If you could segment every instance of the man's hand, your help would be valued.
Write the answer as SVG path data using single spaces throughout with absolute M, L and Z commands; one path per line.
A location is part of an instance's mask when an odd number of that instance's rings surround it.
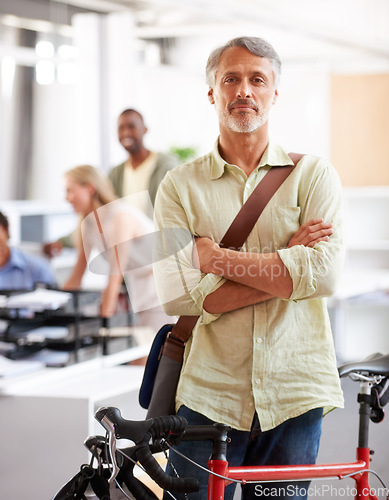
M 307 247 L 313 248 L 316 244 L 322 241 L 328 241 L 330 236 L 333 232 L 332 224 L 324 222 L 323 219 L 313 219 L 308 222 L 302 225 L 291 239 L 288 244 L 288 248 L 298 245 L 303 245 Z
M 212 273 L 212 265 L 215 259 L 220 251 L 219 245 L 209 238 L 205 237 L 200 238 L 195 238 L 195 245 L 194 245 L 192 258 L 194 267 L 195 267 L 205 273 Z

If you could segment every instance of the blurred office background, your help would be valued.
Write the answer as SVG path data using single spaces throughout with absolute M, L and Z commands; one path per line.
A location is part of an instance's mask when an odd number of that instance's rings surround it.
M 146 145 L 153 150 L 167 151 L 173 148 L 194 148 L 199 155 L 210 151 L 218 134 L 216 114 L 207 99 L 204 69 L 210 50 L 234 36 L 255 35 L 269 40 L 281 56 L 283 67 L 279 98 L 270 120 L 271 137 L 289 150 L 317 154 L 329 159 L 338 170 L 344 189 L 347 254 L 345 270 L 338 293 L 328 301 L 339 362 L 360 358 L 377 351 L 389 353 L 389 292 L 389 56 L 389 0 L 0 0 L 0 208 L 10 216 L 12 244 L 40 252 L 42 242 L 56 239 L 74 228 L 75 218 L 64 199 L 63 172 L 76 165 L 88 163 L 107 171 L 127 158 L 117 139 L 117 117 L 124 108 L 134 107 L 143 113 L 147 127 Z M 15 499 L 49 497 L 84 459 L 83 439 L 93 430 L 93 409 L 102 404 L 128 405 L 127 417 L 138 418 L 137 391 L 142 373 L 136 367 L 114 367 L 108 374 L 86 368 L 63 368 L 63 374 L 39 374 L 24 387 L 24 382 L 2 380 L 1 391 L 20 398 L 0 398 L 8 415 L 11 406 L 28 438 L 13 434 L 7 453 L 10 470 L 14 470 L 12 461 L 37 478 L 35 488 L 26 480 L 27 493 L 15 493 L 15 481 L 7 481 Z M 348 409 L 340 426 L 337 411 L 325 420 L 326 443 L 336 441 L 348 459 L 353 452 L 356 417 Z M 64 437 L 61 466 L 48 484 L 43 484 L 38 472 L 52 464 L 52 444 L 58 435 L 58 420 Z M 22 465 L 19 450 L 24 449 L 27 441 L 48 451 L 42 452 L 36 474 L 28 457 Z M 53 415 L 52 434 L 33 442 L 31 436 L 37 434 L 34 421 L 41 422 L 40 410 Z M 64 255 L 51 260 L 60 282 L 74 263 L 74 255 Z M 334 459 L 331 449 L 323 447 L 321 459 Z M 31 410 L 28 428 L 20 404 Z M 355 389 L 345 385 L 347 399 L 355 398 Z M 381 435 L 373 435 L 376 444 L 388 442 Z M 108 398 L 124 394 L 122 403 Z M 91 287 L 96 287 L 97 276 L 91 276 Z M 112 366 L 124 362 L 122 358 L 111 361 Z M 380 455 L 384 469 L 388 458 Z M 131 377 L 121 372 L 132 368 Z M 63 418 L 69 413 L 78 419 Z
M 198 154 L 209 152 L 218 134 L 215 112 L 208 102 L 204 72 L 207 56 L 213 48 L 234 36 L 255 35 L 268 39 L 279 53 L 283 62 L 280 96 L 270 120 L 271 137 L 289 150 L 318 154 L 332 161 L 339 173 L 344 187 L 347 244 L 348 248 L 345 279 L 333 302 L 332 315 L 339 349 L 347 357 L 352 358 L 366 352 L 363 340 L 366 331 L 383 331 L 388 319 L 387 299 L 389 259 L 389 167 L 388 163 L 389 111 L 389 6 L 388 0 L 212 0 L 0 0 L 0 57 L 1 67 L 0 96 L 1 206 L 12 216 L 13 244 L 53 240 L 72 227 L 71 210 L 64 201 L 63 172 L 77 164 L 88 163 L 107 171 L 125 159 L 125 153 L 117 139 L 116 125 L 118 115 L 124 108 L 133 107 L 142 112 L 149 130 L 146 136 L 147 147 L 164 152 L 173 147 L 195 149 Z M 381 334 L 371 350 L 389 350 L 387 335 Z M 57 216 L 42 219 L 38 231 L 30 225 L 46 211 Z M 30 218 L 20 219 L 22 212 Z

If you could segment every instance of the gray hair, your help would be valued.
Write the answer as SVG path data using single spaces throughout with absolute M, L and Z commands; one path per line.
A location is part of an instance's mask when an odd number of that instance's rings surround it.
M 222 55 L 227 49 L 235 47 L 242 47 L 247 49 L 251 53 L 259 57 L 267 58 L 271 62 L 274 76 L 275 84 L 277 86 L 279 82 L 281 71 L 281 61 L 278 55 L 272 46 L 264 39 L 256 37 L 239 37 L 231 40 L 222 46 L 213 50 L 208 59 L 206 67 L 206 81 L 209 86 L 214 86 L 216 73 L 219 62 Z

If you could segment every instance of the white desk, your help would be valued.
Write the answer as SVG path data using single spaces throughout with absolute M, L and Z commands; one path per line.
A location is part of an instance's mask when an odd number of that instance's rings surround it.
M 144 419 L 145 411 L 138 405 L 138 391 L 144 370 L 143 366 L 117 366 L 118 364 L 142 357 L 149 352 L 149 344 L 115 354 L 64 368 L 43 370 L 13 379 L 2 381 L 0 403 L 1 422 L 0 429 L 1 455 L 0 478 L 0 498 L 6 500 L 48 500 L 78 471 L 81 464 L 90 461 L 90 455 L 82 443 L 90 435 L 99 434 L 104 435 L 105 431 L 94 419 L 94 414 L 97 408 L 104 405 L 120 407 L 124 417 L 131 419 Z

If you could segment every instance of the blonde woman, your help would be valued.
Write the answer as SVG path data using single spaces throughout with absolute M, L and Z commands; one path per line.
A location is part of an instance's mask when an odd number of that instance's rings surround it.
M 77 241 L 78 257 L 74 268 L 63 288 L 69 290 L 79 289 L 93 249 L 98 256 L 91 262 L 91 270 L 100 274 L 109 274 L 108 281 L 101 300 L 101 317 L 111 317 L 115 312 L 124 277 L 130 296 L 132 309 L 138 314 L 138 324 L 159 328 L 168 319 L 159 305 L 155 290 L 150 257 L 150 238 L 154 230 L 153 222 L 134 206 L 117 199 L 109 180 L 100 170 L 88 165 L 82 165 L 69 170 L 65 175 L 66 199 L 80 216 Z

